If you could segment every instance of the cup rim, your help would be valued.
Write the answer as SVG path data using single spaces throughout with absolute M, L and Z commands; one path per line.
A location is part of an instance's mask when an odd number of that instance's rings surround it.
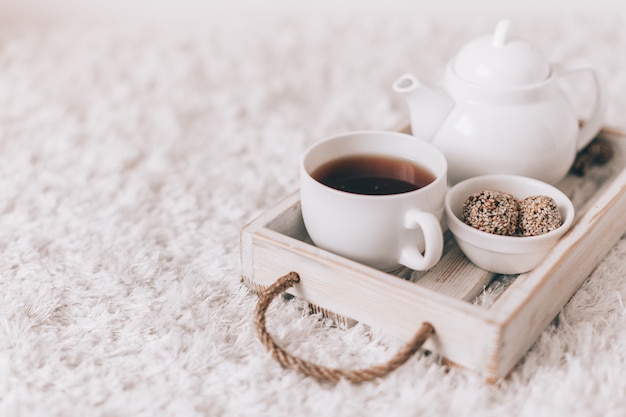
M 425 192 L 437 186 L 442 182 L 447 186 L 447 176 L 448 166 L 447 161 L 443 153 L 427 141 L 416 137 L 410 134 L 402 132 L 382 130 L 355 130 L 328 136 L 308 146 L 302 155 L 299 162 L 301 175 L 305 175 L 308 180 L 320 185 L 328 192 L 349 198 L 368 199 L 379 201 L 387 199 L 399 199 Z M 415 142 L 432 150 L 437 156 L 442 167 L 440 175 L 430 172 L 436 177 L 432 182 L 421 188 L 407 192 L 392 194 L 365 194 L 353 193 L 339 190 L 322 183 L 313 177 L 305 165 L 307 157 L 318 147 L 328 142 L 348 137 L 361 136 L 365 135 L 370 136 L 390 136 L 410 140 Z M 387 156 L 403 159 L 420 164 L 419 160 L 413 160 L 403 155 L 391 154 L 387 154 Z M 360 153 L 356 153 L 353 155 L 381 155 L 380 153 L 364 151 Z M 327 163 L 335 158 L 329 158 Z

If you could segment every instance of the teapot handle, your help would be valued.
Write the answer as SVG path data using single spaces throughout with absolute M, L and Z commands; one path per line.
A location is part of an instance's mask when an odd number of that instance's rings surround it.
M 591 116 L 588 120 L 582 123 L 578 135 L 576 148 L 578 152 L 591 141 L 601 129 L 608 103 L 608 99 L 606 85 L 604 79 L 596 70 L 592 63 L 585 59 L 575 59 L 563 63 L 559 63 L 556 67 L 558 75 L 565 75 L 581 71 L 587 71 L 592 75 L 595 86 L 595 107 Z

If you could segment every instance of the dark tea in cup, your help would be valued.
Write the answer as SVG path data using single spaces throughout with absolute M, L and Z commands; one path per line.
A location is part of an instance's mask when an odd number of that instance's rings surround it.
M 398 194 L 417 190 L 426 186 L 435 180 L 435 176 L 425 168 L 413 162 L 406 159 L 377 155 L 354 155 L 332 160 L 322 165 L 312 172 L 312 177 L 321 183 L 332 188 L 350 193 L 370 195 L 385 195 Z

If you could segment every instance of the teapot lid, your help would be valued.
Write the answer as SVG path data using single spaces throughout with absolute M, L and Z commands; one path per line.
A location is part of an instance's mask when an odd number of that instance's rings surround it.
M 517 87 L 540 82 L 548 78 L 550 74 L 550 66 L 547 60 L 529 43 L 518 39 L 507 39 L 510 24 L 509 20 L 500 20 L 496 27 L 493 35 L 480 36 L 466 44 L 459 52 L 453 62 L 453 69 L 456 74 L 467 81 L 482 85 L 497 87 Z

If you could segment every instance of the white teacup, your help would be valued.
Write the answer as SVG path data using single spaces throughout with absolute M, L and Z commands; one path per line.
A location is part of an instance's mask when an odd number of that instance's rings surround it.
M 447 184 L 447 162 L 442 153 L 430 144 L 411 135 L 388 131 L 359 131 L 332 136 L 313 145 L 305 152 L 300 165 L 300 193 L 302 213 L 306 229 L 316 246 L 367 265 L 383 270 L 390 270 L 402 265 L 415 270 L 427 270 L 440 260 L 443 249 L 443 239 L 441 223 Z M 363 177 L 378 176 L 393 178 L 390 182 Z M 382 172 L 365 172 L 372 166 L 381 168 Z M 345 158 L 366 157 L 360 161 L 346 162 Z M 339 179 L 337 184 L 331 184 L 333 173 Z M 357 173 L 346 173 L 345 169 L 349 171 L 357 165 Z M 417 183 L 425 180 L 427 184 L 417 188 Z M 420 173 L 420 167 L 427 175 Z M 390 191 L 404 191 L 394 194 Z M 399 178 L 403 182 L 395 184 Z M 386 167 L 389 162 L 393 168 Z M 354 175 L 361 177 L 355 180 Z M 400 188 L 393 190 L 399 184 Z

